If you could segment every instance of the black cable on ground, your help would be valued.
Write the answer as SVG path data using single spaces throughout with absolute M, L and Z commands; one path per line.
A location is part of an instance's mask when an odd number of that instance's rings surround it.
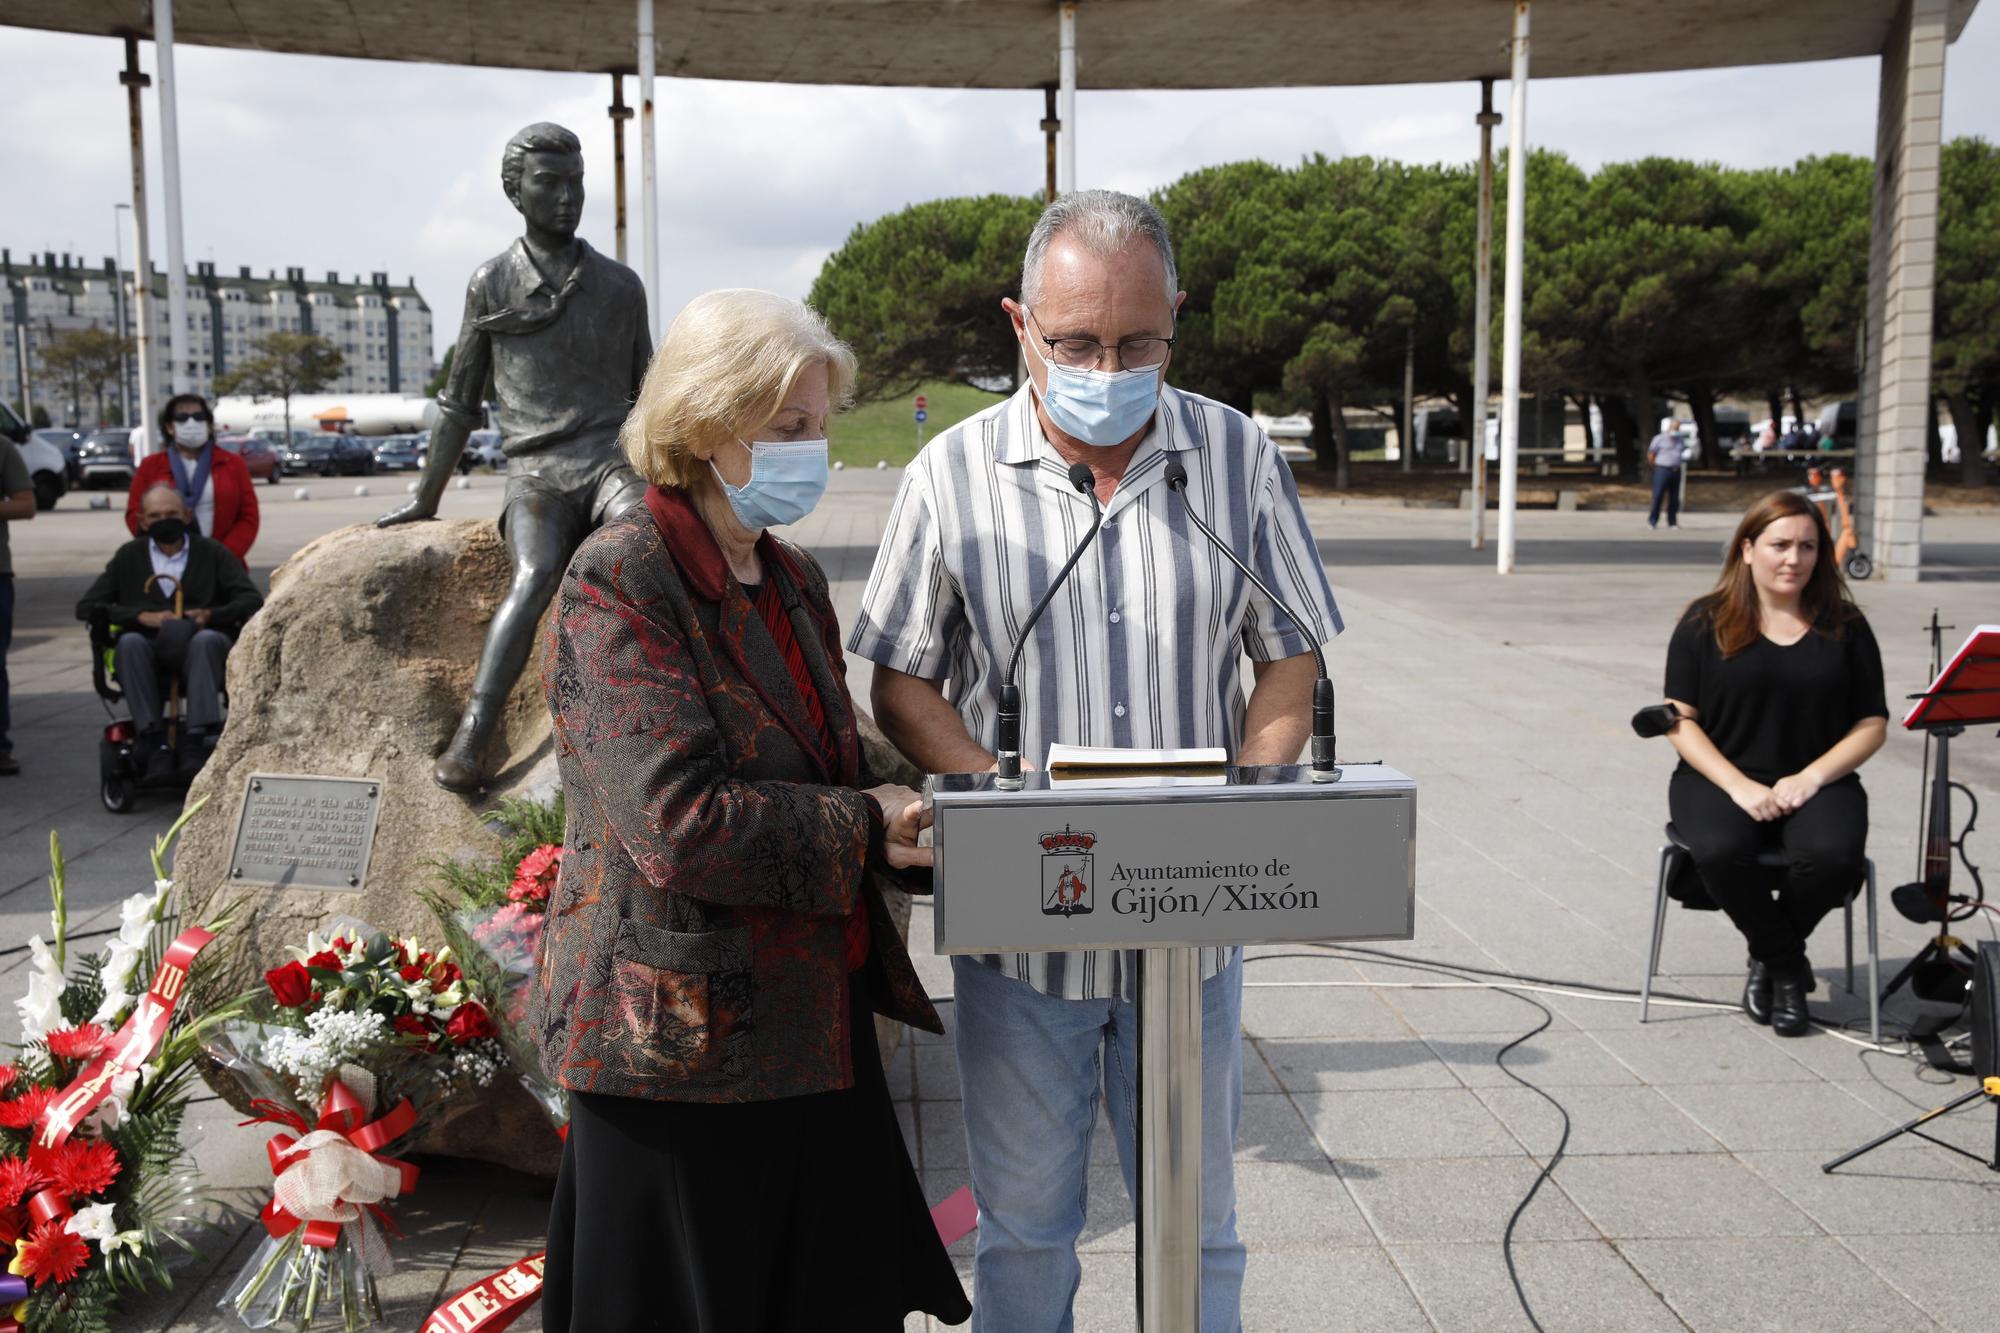
M 1514 1235 L 1520 1219 L 1565 1155 L 1573 1124 L 1565 1106 L 1548 1091 L 1524 1078 L 1506 1064 L 1505 1055 L 1551 1027 L 1554 1013 L 1534 997 L 1496 985 L 1492 987 L 1501 993 L 1529 1004 L 1541 1015 L 1537 1026 L 1507 1042 L 1494 1053 L 1495 1066 L 1520 1086 L 1534 1092 L 1555 1109 L 1563 1122 L 1558 1144 L 1515 1207 L 1503 1233 L 1503 1258 L 1522 1313 L 1537 1333 L 1546 1333 L 1533 1311 L 1519 1274 L 1513 1251 Z M 1356 950 L 1388 961 L 1393 966 L 1463 979 L 1463 970 L 1455 971 L 1452 965 L 1402 959 L 1381 950 Z M 1336 949 L 1347 949 L 1351 946 L 1319 946 L 1329 952 L 1264 954 L 1243 959 L 1245 963 L 1294 958 L 1315 959 L 1326 961 L 1342 960 Z

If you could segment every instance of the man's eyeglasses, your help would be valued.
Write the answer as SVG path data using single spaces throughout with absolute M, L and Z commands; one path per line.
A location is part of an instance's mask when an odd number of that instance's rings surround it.
M 1101 364 L 1107 352 L 1114 354 L 1122 369 L 1149 369 L 1161 365 L 1166 359 L 1176 339 L 1172 337 L 1138 337 L 1107 345 L 1094 338 L 1080 337 L 1051 338 L 1043 335 L 1037 321 L 1034 335 L 1047 346 L 1049 360 L 1054 364 L 1073 369 L 1094 369 Z M 1035 320 L 1031 312 L 1027 312 L 1030 321 Z

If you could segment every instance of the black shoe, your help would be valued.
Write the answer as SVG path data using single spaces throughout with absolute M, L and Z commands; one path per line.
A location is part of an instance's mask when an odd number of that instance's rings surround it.
M 1742 1009 L 1752 1021 L 1762 1025 L 1769 1025 L 1772 1021 L 1773 986 L 1771 973 L 1765 964 L 1752 958 L 1749 963 L 1747 979 L 1742 998 Z
M 9 776 L 18 775 L 21 771 L 19 763 L 13 756 L 11 751 L 0 751 L 0 776 Z
M 140 778 L 141 782 L 157 782 L 169 780 L 174 776 L 177 766 L 175 751 L 168 743 L 163 732 L 150 730 L 139 737 L 134 756 L 141 766 Z
M 1809 967 L 1803 966 L 1793 969 L 1773 970 L 1771 974 L 1771 1026 L 1779 1036 L 1794 1037 L 1803 1035 L 1810 1029 L 1811 1023 L 1806 997 L 1816 982 Z

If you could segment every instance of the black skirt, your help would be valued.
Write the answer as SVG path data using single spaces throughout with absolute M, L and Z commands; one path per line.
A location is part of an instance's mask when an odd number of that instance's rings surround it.
M 900 1132 L 884 1078 L 862 976 L 857 972 L 850 983 L 849 1016 L 856 1083 L 852 1089 L 756 1103 L 689 1103 L 572 1093 L 570 1122 L 552 1208 L 542 1305 L 547 1333 L 623 1333 L 628 1329 L 680 1333 L 773 1333 L 780 1330 L 901 1330 L 906 1313 L 921 1310 L 954 1325 L 970 1317 L 970 1303 L 936 1232 Z

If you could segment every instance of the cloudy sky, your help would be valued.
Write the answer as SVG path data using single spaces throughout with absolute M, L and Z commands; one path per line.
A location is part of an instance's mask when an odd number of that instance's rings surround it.
M 436 312 L 437 356 L 456 335 L 464 279 L 519 231 L 498 184 L 499 151 L 513 130 L 533 120 L 556 119 L 581 135 L 591 176 L 583 233 L 605 253 L 613 250 L 609 78 L 300 57 L 182 47 L 178 56 L 187 260 L 236 266 L 411 275 Z M 857 224 L 916 201 L 967 193 L 1038 191 L 1042 175 L 1041 94 L 803 87 L 662 79 L 660 86 L 662 308 L 670 314 L 703 289 L 746 284 L 802 296 L 826 257 Z M 1286 164 L 1312 152 L 1465 161 L 1476 155 L 1475 84 L 1351 89 L 1079 94 L 1080 182 L 1144 192 L 1199 166 L 1255 157 Z M 1748 166 L 1784 164 L 1809 153 L 1873 151 L 1877 60 L 1533 83 L 1529 136 L 1590 166 L 1654 153 Z M 53 250 L 84 254 L 95 265 L 114 250 L 113 203 L 131 198 L 120 42 L 0 27 L 0 88 L 11 132 L 0 137 L 0 177 L 10 184 L 0 238 L 16 254 Z M 1986 0 L 1949 53 L 1944 133 L 2000 137 L 2000 0 Z M 165 255 L 159 208 L 157 100 L 146 94 L 156 259 Z M 632 262 L 637 266 L 637 163 L 633 163 Z

